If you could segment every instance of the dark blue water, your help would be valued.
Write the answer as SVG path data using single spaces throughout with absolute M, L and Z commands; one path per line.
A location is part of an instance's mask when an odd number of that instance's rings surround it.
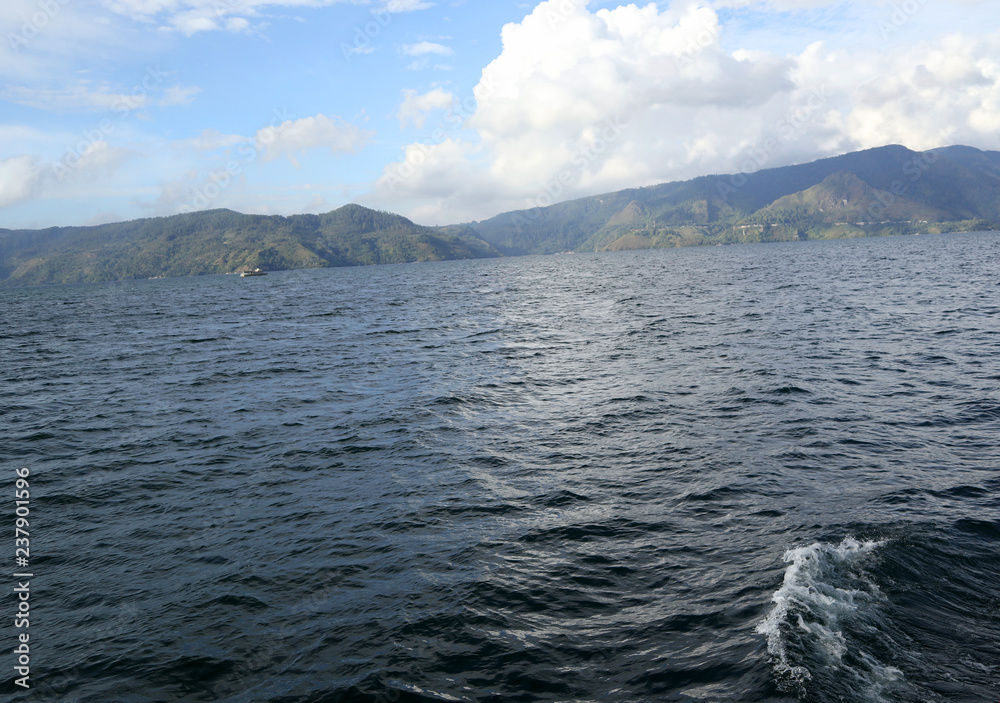
M 32 550 L 31 693 L 13 686 L 14 654 L 0 655 L 8 700 L 121 701 L 632 701 L 989 702 L 1000 698 L 1000 234 L 748 246 L 275 273 L 265 278 L 212 277 L 5 291 L 0 296 L 2 479 L 13 493 L 14 468 L 31 470 Z M 10 614 L 0 624 L 3 651 L 12 652 L 16 633 Z M 4 530 L 13 531 L 12 495 Z

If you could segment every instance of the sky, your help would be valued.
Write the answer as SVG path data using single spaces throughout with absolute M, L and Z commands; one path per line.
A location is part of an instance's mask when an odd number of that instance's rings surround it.
M 454 224 L 594 194 L 719 173 L 746 173 L 892 143 L 920 150 L 955 144 L 1000 150 L 1000 14 L 995 0 L 680 0 L 633 4 L 577 0 L 5 0 L 0 5 L 0 228 L 37 228 L 104 223 L 219 208 L 261 214 L 323 213 L 350 203 L 400 213 L 423 225 Z

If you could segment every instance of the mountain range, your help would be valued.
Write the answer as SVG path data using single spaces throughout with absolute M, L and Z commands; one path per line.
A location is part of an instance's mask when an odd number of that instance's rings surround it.
M 739 243 L 995 229 L 1000 221 L 1000 153 L 958 146 L 917 153 L 901 146 L 887 146 L 820 160 L 808 164 L 761 170 L 752 174 L 719 175 L 626 190 L 503 215 L 469 225 L 477 235 L 507 255 L 630 249 L 724 243 Z
M 918 153 L 901 146 L 886 146 L 798 165 L 635 188 L 500 215 L 484 221 L 441 227 L 424 227 L 398 215 L 351 204 L 323 215 L 263 216 L 216 210 L 88 227 L 59 227 L 40 230 L 0 230 L 0 285 L 7 286 L 215 274 L 259 267 L 268 270 L 327 267 L 557 253 L 886 235 L 990 230 L 1000 228 L 1000 154 L 957 145 Z

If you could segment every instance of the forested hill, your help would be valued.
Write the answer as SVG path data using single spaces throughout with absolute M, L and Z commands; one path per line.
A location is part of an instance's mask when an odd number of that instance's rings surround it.
M 506 255 L 632 249 L 719 243 L 732 243 L 997 229 L 1000 223 L 1000 153 L 958 146 L 917 153 L 902 146 L 887 146 L 794 166 L 762 170 L 752 174 L 718 175 L 589 197 L 541 208 L 506 213 L 468 226 Z
M 349 205 L 324 215 L 270 216 L 245 215 L 224 209 L 89 227 L 52 228 L 44 230 L 0 231 L 0 285 L 27 285 L 214 274 L 238 271 L 248 267 L 273 270 L 492 257 L 500 254 L 466 227 L 433 228 L 420 226 L 399 215 Z

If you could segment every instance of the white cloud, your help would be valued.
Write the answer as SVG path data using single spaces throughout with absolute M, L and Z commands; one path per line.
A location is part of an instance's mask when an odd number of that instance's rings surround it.
M 96 84 L 92 81 L 82 80 L 58 87 L 11 85 L 0 91 L 0 99 L 44 110 L 59 112 L 78 112 L 82 111 L 111 112 L 122 115 L 151 106 L 154 102 L 153 96 L 162 92 L 162 97 L 155 103 L 161 106 L 183 105 L 192 102 L 193 96 L 202 91 L 199 87 L 175 85 L 164 88 L 164 82 L 170 77 L 157 66 L 148 66 L 142 78 L 128 90 L 114 89 L 107 83 Z
M 233 18 L 229 18 L 226 22 L 226 30 L 235 33 L 248 33 L 251 29 L 251 25 L 247 19 L 240 17 L 235 17 Z
M 315 214 L 328 212 L 333 209 L 328 201 L 322 196 L 317 194 L 306 203 L 302 210 L 305 213 L 313 213 Z
M 426 41 L 422 41 L 414 44 L 403 45 L 401 49 L 405 55 L 414 56 L 421 56 L 430 54 L 448 56 L 454 53 L 452 49 L 446 46 L 437 43 Z
M 173 28 L 188 36 L 201 32 L 218 31 L 222 29 L 226 26 L 226 22 L 219 22 L 217 17 L 213 17 L 202 10 L 194 10 L 178 14 L 171 17 L 169 21 Z
M 718 13 L 703 0 L 675 4 L 662 10 L 654 4 L 591 11 L 587 0 L 546 0 L 520 22 L 503 27 L 503 52 L 485 68 L 474 92 L 479 105 L 465 124 L 476 135 L 437 144 L 409 145 L 402 159 L 387 166 L 367 202 L 439 223 L 481 218 L 507 210 L 639 185 L 802 162 L 860 148 L 899 142 L 918 150 L 955 142 L 1000 149 L 1000 34 L 987 37 L 951 36 L 916 46 L 874 46 L 867 51 L 830 49 L 817 42 L 798 55 L 782 56 L 766 51 L 724 50 Z M 432 105 L 420 103 L 426 97 L 407 92 L 398 116 L 402 124 L 420 119 Z
M 836 4 L 843 0 L 713 0 L 711 4 L 717 8 L 732 7 L 736 8 L 758 6 L 768 10 L 779 11 L 783 11 L 821 7 Z M 877 2 L 881 0 L 874 0 Z
M 325 150 L 334 155 L 357 151 L 363 148 L 374 134 L 336 117 L 322 114 L 299 119 L 288 119 L 276 110 L 276 119 L 250 136 L 226 133 L 207 128 L 195 137 L 171 142 L 168 149 L 148 147 L 148 151 L 159 156 L 168 154 L 169 158 L 161 160 L 163 175 L 158 184 L 137 203 L 150 214 L 164 215 L 221 207 L 235 208 L 243 212 L 264 212 L 277 208 L 284 212 L 301 212 L 302 202 L 298 194 L 313 188 L 274 184 L 272 173 L 281 174 L 285 169 L 273 161 L 284 155 L 298 169 L 300 156 L 313 150 Z M 307 170 L 316 164 L 305 164 Z
M 385 11 L 396 13 L 401 13 L 431 8 L 435 3 L 427 2 L 423 0 L 387 0 L 384 6 Z
M 185 145 L 193 148 L 198 151 L 212 151 L 222 148 L 232 147 L 248 141 L 245 137 L 238 135 L 227 135 L 213 129 L 207 129 L 202 131 L 199 136 L 187 141 Z
M 130 149 L 109 144 L 107 140 L 95 138 L 103 130 L 93 129 L 93 135 L 64 151 L 58 159 L 41 157 L 39 153 L 56 154 L 58 146 L 65 143 L 61 140 L 77 138 L 81 135 L 44 133 L 24 128 L 0 126 L 0 139 L 5 135 L 20 135 L 22 145 L 37 148 L 37 153 L 23 154 L 5 159 L 0 158 L 0 209 L 38 199 L 43 196 L 79 193 L 81 188 L 110 177 L 135 153 Z
M 15 103 L 41 109 L 58 111 L 81 110 L 108 112 L 114 109 L 137 109 L 145 107 L 148 103 L 148 94 L 144 93 L 133 95 L 113 92 L 107 84 L 92 87 L 86 82 L 63 88 L 42 88 L 22 86 L 10 86 L 0 93 L 0 98 Z
M 266 127 L 257 132 L 255 142 L 263 146 L 263 161 L 268 161 L 283 155 L 287 156 L 294 165 L 298 165 L 296 155 L 318 148 L 327 148 L 333 153 L 339 153 L 356 151 L 364 146 L 374 133 L 360 129 L 335 117 L 330 117 L 320 114 L 314 117 L 309 117 L 296 120 L 288 120 L 275 127 Z
M 110 146 L 105 140 L 91 143 L 74 157 L 69 164 L 59 164 L 55 168 L 45 165 L 39 157 L 34 155 L 23 155 L 0 161 L 0 209 L 37 199 L 45 192 L 63 189 L 74 182 L 92 181 L 113 172 L 128 158 L 129 153 L 126 149 Z
M 165 91 L 163 96 L 159 101 L 159 106 L 176 106 L 189 104 L 194 100 L 194 96 L 201 92 L 201 88 L 193 86 L 170 86 Z
M 258 12 L 253 6 L 242 7 L 235 3 L 218 2 L 212 6 L 206 7 L 200 6 L 170 15 L 166 20 L 171 28 L 189 36 L 200 32 L 215 31 L 226 31 L 237 34 L 250 34 L 255 30 L 246 16 L 230 16 L 238 12 L 253 17 L 258 16 Z
M 794 10 L 818 8 L 838 4 L 842 4 L 845 0 L 711 0 L 711 5 L 717 8 L 740 7 L 752 7 L 756 6 L 761 9 L 780 12 Z M 965 5 L 977 5 L 990 0 L 943 0 L 952 4 Z M 908 4 L 897 0 L 871 0 L 873 4 L 887 6 Z M 930 0 L 912 0 L 921 5 L 927 4 Z
M 402 129 L 411 121 L 417 128 L 422 128 L 425 122 L 427 113 L 433 110 L 445 110 L 453 107 L 456 102 L 456 97 L 451 93 L 441 88 L 436 88 L 419 96 L 415 90 L 408 89 L 403 92 L 404 99 L 397 114 Z
M 178 178 L 162 180 L 159 185 L 159 192 L 157 198 L 153 201 L 139 203 L 150 213 L 156 215 L 172 215 L 185 211 L 185 206 L 189 207 L 196 194 L 195 185 L 199 183 L 201 174 L 197 168 L 193 168 L 181 174 Z
M 349 55 L 357 55 L 372 54 L 376 50 L 374 46 L 345 46 L 343 50 Z
M 655 180 L 683 165 L 694 175 L 696 167 L 685 163 L 679 151 L 683 134 L 694 124 L 729 128 L 733 114 L 788 100 L 794 88 L 789 76 L 794 63 L 776 56 L 730 56 L 718 46 L 718 17 L 711 8 L 689 6 L 661 11 L 653 4 L 642 7 L 631 5 L 591 13 L 585 0 L 553 0 L 539 4 L 522 22 L 503 27 L 503 53 L 485 68 L 475 94 L 479 106 L 466 124 L 477 131 L 480 143 L 475 151 L 456 144 L 433 146 L 421 163 L 402 161 L 390 165 L 376 188 L 375 198 L 403 195 L 422 212 L 439 211 L 446 221 L 457 214 L 482 216 L 507 208 L 521 207 L 551 179 L 568 169 L 570 182 L 559 187 L 563 197 L 600 188 L 624 187 Z M 463 173 L 452 194 L 441 195 L 442 159 Z M 462 167 L 456 162 L 462 154 L 474 154 L 474 163 Z M 403 187 L 393 179 L 402 170 L 411 171 Z M 476 213 L 469 210 L 468 202 L 475 202 Z
M 137 22 L 161 24 L 163 28 L 173 29 L 189 36 L 198 32 L 211 31 L 248 32 L 251 27 L 248 18 L 255 18 L 268 8 L 293 7 L 315 7 L 335 4 L 344 0 L 103 0 L 103 5 L 112 12 Z
M 813 47 L 799 59 L 803 80 L 808 81 L 820 76 L 838 90 L 847 104 L 837 124 L 853 145 L 864 148 L 899 142 L 914 149 L 928 149 L 954 142 L 1000 149 L 1000 33 L 985 37 L 947 36 L 932 43 L 902 48 L 888 56 L 874 53 L 851 55 L 844 51 L 824 52 L 821 47 Z
M 410 215 L 422 221 L 452 223 L 460 219 L 471 219 L 479 200 L 495 204 L 497 183 L 489 173 L 482 147 L 457 139 L 447 139 L 440 143 L 431 145 L 415 144 L 408 146 L 401 161 L 387 166 L 382 176 L 377 180 L 373 195 L 363 200 L 369 204 L 390 207 L 387 203 L 410 205 Z
M 117 13 L 137 18 L 147 18 L 162 12 L 175 9 L 180 5 L 196 4 L 191 2 L 186 3 L 175 0 L 104 0 L 103 4 L 109 9 Z
M 102 140 L 93 142 L 84 150 L 80 153 L 80 157 L 73 167 L 73 174 L 93 179 L 104 173 L 108 173 L 114 170 L 129 157 L 129 151 L 124 148 L 110 146 L 107 141 Z
M 251 20 L 261 18 L 266 11 L 284 8 L 316 8 L 351 2 L 358 4 L 375 4 L 371 0 L 261 0 L 103 0 L 104 6 L 113 12 L 138 22 L 149 23 L 159 23 L 162 27 L 178 31 L 189 36 L 200 32 L 215 31 L 226 31 L 234 33 L 246 33 L 254 30 Z M 431 8 L 434 3 L 418 0 L 386 0 L 376 5 L 381 11 L 396 14 Z
M 138 44 L 134 34 L 122 31 L 122 27 L 90 2 L 75 0 L 4 0 L 0 5 L 0 75 L 7 84 L 50 82 L 55 77 L 75 74 L 83 59 L 106 61 L 118 51 L 136 49 Z M 143 37 L 140 49 L 147 52 L 158 45 L 157 38 Z
M 19 156 L 0 161 L 0 208 L 4 208 L 30 200 L 36 196 L 43 178 L 43 171 L 37 158 L 32 156 Z

